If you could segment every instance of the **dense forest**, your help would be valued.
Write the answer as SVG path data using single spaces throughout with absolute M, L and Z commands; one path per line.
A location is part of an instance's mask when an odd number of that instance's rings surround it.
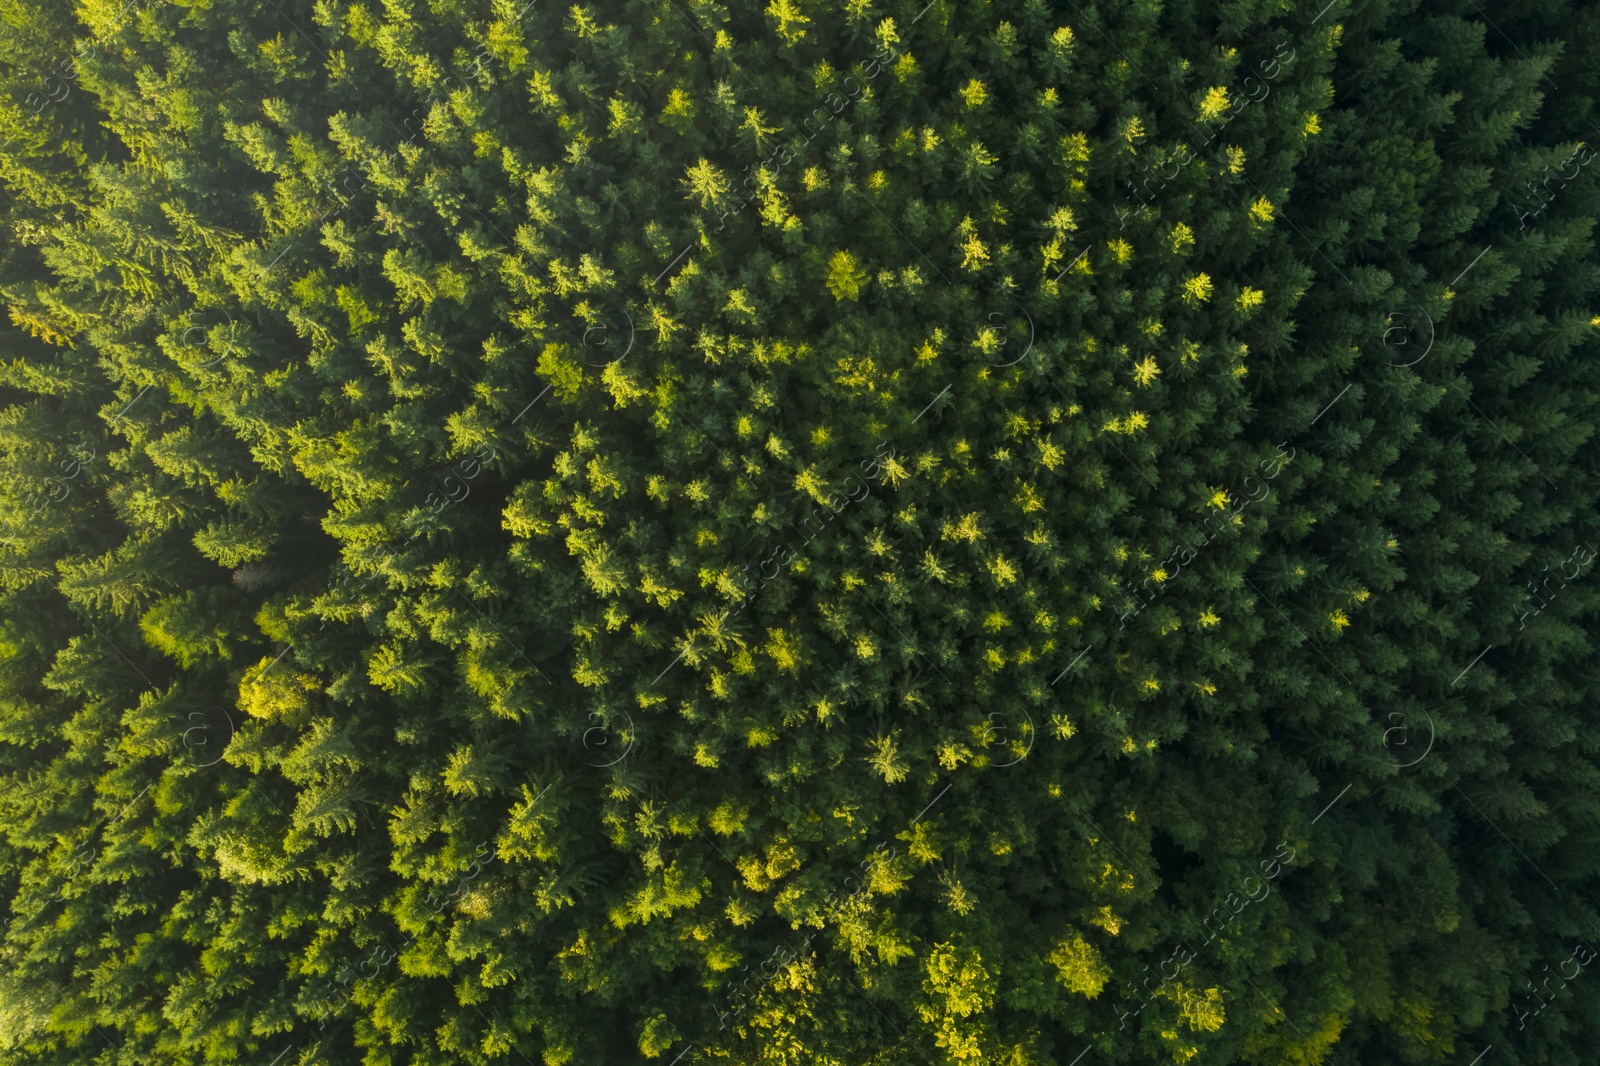
M 1582 1066 L 1600 1043 L 1600 671 L 1600 257 L 1599 6 L 1562 0 L 759 0 L 0 0 L 0 900 L 0 1066 L 736 1063 Z

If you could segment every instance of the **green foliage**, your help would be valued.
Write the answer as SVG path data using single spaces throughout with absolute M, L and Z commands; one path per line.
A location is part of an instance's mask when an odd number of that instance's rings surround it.
M 851 254 L 845 251 L 835 252 L 830 260 L 827 287 L 837 300 L 858 301 L 863 286 L 868 280 L 868 276 L 864 271 L 860 270 Z
M 186 670 L 212 657 L 229 658 L 228 643 L 229 632 L 222 624 L 228 608 L 216 589 L 208 589 L 203 595 L 190 591 L 181 597 L 171 597 L 158 603 L 140 618 L 140 628 L 150 646 L 175 659 Z
M 1041 2 L 569 5 L 499 1 L 0 4 L 0 300 L 0 879 L 0 1063 L 448 1064 L 621 1062 L 1342 1064 L 1503 1062 L 1576 1066 L 1600 1040 L 1600 979 L 1584 974 L 1600 924 L 1600 776 L 1594 739 L 1600 263 L 1595 260 L 1596 11 L 1580 4 L 1232 4 L 1054 8 Z

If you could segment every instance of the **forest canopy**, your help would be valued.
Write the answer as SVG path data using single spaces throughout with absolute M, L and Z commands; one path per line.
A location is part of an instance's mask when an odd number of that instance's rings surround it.
M 1346 1066 L 1592 1064 L 1600 1033 L 1600 575 L 1600 262 L 1597 255 L 1600 10 L 1566 0 L 1233 0 L 1059 4 L 1042 0 L 629 0 L 0 0 L 0 899 L 0 1066 L 452 1066 L 671 1063 Z

